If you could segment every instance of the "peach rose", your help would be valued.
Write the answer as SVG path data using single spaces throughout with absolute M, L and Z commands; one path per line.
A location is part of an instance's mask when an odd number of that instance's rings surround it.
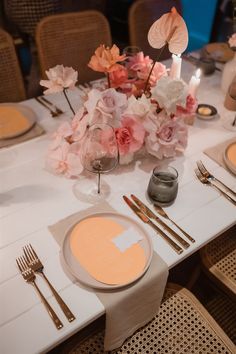
M 115 71 L 119 68 L 119 64 L 116 64 L 121 61 L 125 60 L 125 55 L 120 55 L 120 53 L 119 48 L 115 45 L 111 46 L 113 48 L 105 47 L 105 45 L 100 45 L 96 50 L 94 55 L 92 56 L 88 65 L 89 67 L 95 71 L 102 72 L 110 72 L 108 73 Z

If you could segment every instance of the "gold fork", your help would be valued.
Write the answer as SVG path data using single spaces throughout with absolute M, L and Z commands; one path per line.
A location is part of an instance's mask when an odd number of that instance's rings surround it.
M 43 96 L 40 96 L 41 101 L 42 100 L 49 105 L 54 109 L 57 115 L 60 115 L 64 113 L 64 112 L 53 103 L 47 99 Z
M 49 110 L 52 117 L 54 118 L 58 117 L 59 114 L 57 113 L 53 110 L 44 102 L 39 98 L 41 97 L 35 97 L 35 100 L 42 105 L 48 110 Z
M 43 271 L 44 267 L 38 256 L 31 245 L 32 244 L 26 245 L 28 246 L 23 247 L 23 249 L 27 264 L 33 271 L 40 274 L 45 280 L 56 299 L 62 310 L 70 323 L 71 322 L 75 319 L 75 317 L 58 293 L 51 284 L 46 276 Z
M 211 174 L 206 168 L 201 160 L 198 160 L 197 163 L 198 168 L 203 176 L 211 180 L 218 182 L 220 184 L 227 190 L 235 196 L 236 196 L 236 192 L 235 192 L 227 186 L 221 181 Z
M 61 329 L 63 326 L 62 322 L 60 320 L 40 290 L 35 281 L 36 277 L 32 269 L 28 267 L 26 260 L 24 256 L 23 256 L 16 258 L 16 262 L 21 273 L 25 281 L 33 285 L 38 293 L 48 313 L 52 319 L 57 329 Z
M 201 183 L 215 187 L 217 190 L 231 202 L 235 205 L 236 205 L 236 200 L 235 200 L 232 198 L 226 193 L 222 190 L 214 183 L 201 174 L 201 173 L 198 169 L 194 169 L 195 173 L 197 177 Z

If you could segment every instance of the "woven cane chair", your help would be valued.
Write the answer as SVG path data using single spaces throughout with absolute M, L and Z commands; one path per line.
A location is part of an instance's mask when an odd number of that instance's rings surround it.
M 7 19 L 11 21 L 16 27 L 20 32 L 29 35 L 33 40 L 35 33 L 36 25 L 43 17 L 58 13 L 61 9 L 61 0 L 28 0 L 24 1 L 14 0 L 4 0 L 4 8 Z
M 41 70 L 43 77 L 45 77 L 45 71 L 58 64 L 62 64 L 66 66 L 72 67 L 79 72 L 79 82 L 83 83 L 101 77 L 101 74 L 95 72 L 88 67 L 88 63 L 95 50 L 100 44 L 111 45 L 111 39 L 110 28 L 107 19 L 100 13 L 96 11 L 82 11 L 82 12 L 62 14 L 50 16 L 42 20 L 37 27 L 36 34 L 36 40 L 38 51 Z
M 227 231 L 216 239 L 211 242 L 203 248 L 200 252 L 202 263 L 203 269 L 208 276 L 224 291 L 236 301 L 236 226 L 235 226 Z
M 155 354 L 159 353 L 164 354 L 185 354 L 234 354 L 236 348 L 234 345 L 196 298 L 186 289 L 176 285 L 168 283 L 165 293 L 158 315 L 145 326 L 137 331 L 117 350 L 110 353 L 115 354 Z M 104 332 L 102 331 L 83 341 L 71 350 L 68 354 L 104 354 L 103 348 Z
M 158 56 L 159 50 L 153 48 L 148 44 L 147 36 L 149 29 L 154 22 L 160 17 L 164 14 L 170 11 L 174 5 L 180 14 L 181 12 L 181 0 L 138 0 L 133 3 L 129 10 L 128 21 L 129 27 L 129 31 L 130 45 L 139 47 L 143 51 L 145 55 L 149 55 L 154 61 Z M 170 53 L 166 47 L 161 56 L 160 60 L 164 60 L 170 57 Z
M 0 30 L 0 90 L 0 103 L 9 102 L 17 102 L 26 99 L 24 84 L 16 53 L 12 37 L 8 33 L 1 29 Z

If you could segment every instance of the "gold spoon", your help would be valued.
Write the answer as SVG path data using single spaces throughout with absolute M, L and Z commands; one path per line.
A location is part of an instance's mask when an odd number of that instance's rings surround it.
M 193 243 L 196 241 L 186 232 L 171 219 L 166 213 L 163 208 L 157 205 L 154 205 L 154 206 L 156 210 L 160 215 L 166 219 L 167 219 L 173 223 L 189 240 Z

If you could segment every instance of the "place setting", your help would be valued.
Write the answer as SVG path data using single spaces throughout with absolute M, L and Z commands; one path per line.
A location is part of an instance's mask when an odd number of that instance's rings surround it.
M 21 104 L 13 103 L 2 103 L 0 106 L 0 148 L 11 146 L 16 144 L 22 142 L 32 139 L 45 133 L 44 129 L 37 123 L 37 116 L 33 110 L 29 107 L 25 105 Z

